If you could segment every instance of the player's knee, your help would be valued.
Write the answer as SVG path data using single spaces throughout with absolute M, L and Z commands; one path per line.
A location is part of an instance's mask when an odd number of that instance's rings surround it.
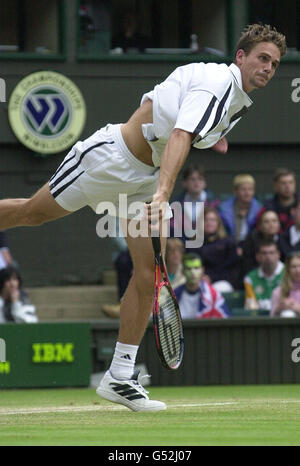
M 140 293 L 147 294 L 153 294 L 155 277 L 154 276 L 155 272 L 154 267 L 150 266 L 145 266 L 143 267 L 139 270 L 135 270 L 135 277 L 137 289 Z

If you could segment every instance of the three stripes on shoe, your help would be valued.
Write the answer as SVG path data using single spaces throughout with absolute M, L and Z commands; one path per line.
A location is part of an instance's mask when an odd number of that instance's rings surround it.
M 136 400 L 134 399 L 147 398 L 138 391 L 130 385 L 126 384 L 122 384 L 116 383 L 115 382 L 109 384 L 114 391 L 119 395 L 122 396 L 128 400 L 131 401 Z

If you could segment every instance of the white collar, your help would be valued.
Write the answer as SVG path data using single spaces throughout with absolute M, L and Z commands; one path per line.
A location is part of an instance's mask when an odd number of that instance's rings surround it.
M 243 90 L 242 79 L 242 75 L 240 69 L 236 64 L 232 63 L 229 67 L 229 69 L 231 72 L 237 85 L 237 86 L 241 92 L 245 101 L 245 105 L 246 103 L 248 104 L 247 107 L 253 104 L 253 102 L 247 93 Z
M 229 67 L 230 70 L 234 76 L 240 88 L 243 89 L 242 84 L 242 77 L 241 72 L 238 66 L 234 63 L 232 63 Z
M 272 279 L 281 272 L 284 266 L 283 262 L 279 261 L 274 272 L 272 276 L 266 277 L 263 271 L 261 265 L 258 269 L 258 275 L 259 277 L 263 277 L 268 280 L 270 280 Z

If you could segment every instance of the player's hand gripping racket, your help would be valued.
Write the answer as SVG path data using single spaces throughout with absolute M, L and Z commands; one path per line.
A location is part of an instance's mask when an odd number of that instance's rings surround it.
M 152 237 L 152 241 L 155 259 L 155 288 L 153 304 L 153 321 L 156 347 L 163 366 L 171 370 L 177 369 L 180 365 L 183 357 L 184 345 L 183 330 L 180 309 L 175 295 L 169 280 L 164 261 L 161 252 L 161 245 L 159 237 Z

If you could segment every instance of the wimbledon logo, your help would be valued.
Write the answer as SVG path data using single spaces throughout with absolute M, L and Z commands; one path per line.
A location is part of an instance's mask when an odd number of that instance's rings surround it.
M 45 154 L 57 153 L 66 149 L 76 142 L 82 131 L 85 122 L 86 114 L 85 104 L 81 93 L 75 84 L 71 80 L 58 73 L 45 71 L 32 74 L 24 78 L 15 88 L 10 98 L 8 111 L 10 124 L 16 136 L 22 143 L 33 151 Z

